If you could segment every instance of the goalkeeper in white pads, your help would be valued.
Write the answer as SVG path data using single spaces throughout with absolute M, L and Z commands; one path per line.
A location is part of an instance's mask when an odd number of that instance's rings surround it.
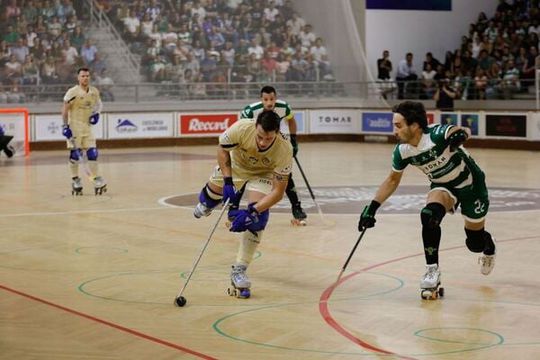
M 93 134 L 91 126 L 97 124 L 100 118 L 100 113 L 102 109 L 102 104 L 99 92 L 95 87 L 89 85 L 90 79 L 90 73 L 88 68 L 80 68 L 77 72 L 78 84 L 67 91 L 64 97 L 62 110 L 63 128 L 62 133 L 67 140 L 67 147 L 70 151 L 69 163 L 72 179 L 72 195 L 82 195 L 83 188 L 81 179 L 79 176 L 79 165 L 83 156 L 83 151 L 86 151 L 89 176 L 93 182 L 95 195 L 100 195 L 107 191 L 105 179 L 98 172 L 98 151 L 96 145 L 96 140 Z
M 236 260 L 232 267 L 231 278 L 232 287 L 228 290 L 230 295 L 245 299 L 250 296 L 251 283 L 246 273 L 268 222 L 270 208 L 282 199 L 292 167 L 292 145 L 280 132 L 280 118 L 274 111 L 263 111 L 254 119 L 240 119 L 220 135 L 217 158 L 218 166 L 216 166 L 209 180 L 200 193 L 198 202 L 193 213 L 196 218 L 209 215 L 218 204 L 228 201 L 231 205 L 228 215 L 230 223 L 230 231 L 242 233 Z M 248 207 L 241 210 L 238 206 L 240 199 L 236 190 L 245 187 L 248 200 Z
M 435 125 L 428 128 L 426 113 L 422 103 L 407 101 L 393 107 L 393 118 L 394 132 L 400 143 L 394 148 L 391 173 L 381 185 L 370 205 L 365 207 L 360 217 L 359 231 L 375 226 L 375 213 L 382 203 L 392 195 L 399 185 L 405 168 L 410 164 L 418 168 L 429 178 L 431 184 L 426 203 L 420 214 L 427 271 L 421 281 L 421 289 L 436 290 L 440 284 L 439 253 L 439 245 L 441 237 L 441 222 L 447 212 L 453 213 L 459 205 L 464 220 L 465 242 L 468 249 L 472 252 L 482 254 L 479 259 L 482 274 L 487 275 L 491 273 L 495 264 L 496 247 L 494 238 L 484 229 L 485 221 L 489 206 L 488 190 L 485 181 L 485 175 L 462 145 L 471 136 L 468 128 L 451 125 Z

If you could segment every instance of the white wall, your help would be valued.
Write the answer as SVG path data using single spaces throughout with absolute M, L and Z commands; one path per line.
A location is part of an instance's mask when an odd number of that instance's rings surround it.
M 398 62 L 405 57 L 406 52 L 412 52 L 414 56 L 414 65 L 419 73 L 426 53 L 431 52 L 440 62 L 444 61 L 444 56 L 447 50 L 454 50 L 459 47 L 463 35 L 467 34 L 470 23 L 475 22 L 480 12 L 485 12 L 490 19 L 493 15 L 499 1 L 493 0 L 452 0 L 452 11 L 424 11 L 366 10 L 366 51 L 370 69 L 375 78 L 377 74 L 376 60 L 381 57 L 383 50 L 389 50 L 394 70 L 393 76 L 394 78 Z

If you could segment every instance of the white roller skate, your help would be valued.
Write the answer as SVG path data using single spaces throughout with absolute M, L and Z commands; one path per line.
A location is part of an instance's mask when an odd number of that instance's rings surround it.
M 197 218 L 206 217 L 210 215 L 213 209 L 208 207 L 205 205 L 201 203 L 198 203 L 195 207 L 193 213 L 194 217 Z
M 82 182 L 80 178 L 78 176 L 73 178 L 72 179 L 72 195 L 77 196 L 82 196 L 83 194 L 82 190 L 83 190 Z
M 291 220 L 291 225 L 296 226 L 305 226 L 307 225 L 306 218 L 307 220 L 307 215 L 303 210 L 300 204 L 300 203 L 297 204 L 292 206 L 292 213 L 294 218 L 292 219 Z
M 481 256 L 479 257 L 478 262 L 481 266 L 481 273 L 484 275 L 489 275 L 493 269 L 495 265 L 496 249 L 496 242 L 494 237 L 492 237 L 492 240 L 495 247 L 494 252 L 492 255 L 486 255 L 485 253 Z
M 104 179 L 100 176 L 96 176 L 94 179 L 94 185 L 95 195 L 101 195 L 107 191 L 107 185 Z
M 228 295 L 237 297 L 238 298 L 249 298 L 251 294 L 250 291 L 251 283 L 249 279 L 246 274 L 247 267 L 243 265 L 233 265 L 231 273 L 231 286 L 227 290 Z
M 426 265 L 426 272 L 422 278 L 420 283 L 421 293 L 421 298 L 425 300 L 436 300 L 439 296 L 442 297 L 444 296 L 444 288 L 440 287 L 441 281 L 440 282 L 441 274 L 439 269 L 438 264 L 433 264 L 429 265 Z

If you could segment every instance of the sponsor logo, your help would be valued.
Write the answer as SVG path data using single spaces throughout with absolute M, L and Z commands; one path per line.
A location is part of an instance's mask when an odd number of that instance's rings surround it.
M 132 133 L 136 132 L 138 128 L 134 123 L 127 119 L 119 119 L 117 120 L 116 131 L 119 133 Z
M 393 122 L 392 124 L 393 114 L 391 113 L 371 113 L 367 112 L 362 114 L 362 119 L 363 131 L 388 132 L 393 132 Z
M 350 124 L 352 123 L 352 118 L 349 116 L 319 116 L 319 124 L 323 125 Z
M 47 127 L 48 132 L 51 134 L 55 134 L 59 132 L 60 128 L 60 126 L 55 122 L 50 122 Z
M 180 119 L 181 125 L 180 124 L 182 134 L 221 134 L 237 120 L 237 114 L 213 114 L 211 115 L 181 115 Z
M 319 205 L 325 214 L 359 214 L 364 206 L 371 202 L 379 186 L 337 186 L 335 187 L 317 187 L 312 189 Z M 489 212 L 533 210 L 540 210 L 540 189 L 508 188 L 489 188 L 490 198 Z M 404 185 L 399 187 L 399 191 L 391 196 L 379 209 L 378 214 L 418 214 L 425 205 L 426 194 L 429 190 L 428 186 Z M 192 207 L 198 202 L 198 194 L 187 194 L 178 196 L 172 196 L 164 201 L 170 205 Z M 290 202 L 285 199 L 272 207 L 272 212 L 285 213 L 290 213 Z M 306 212 L 313 214 L 317 214 L 317 209 L 312 201 L 303 201 L 302 205 Z M 297 188 L 300 198 L 310 198 L 310 192 L 305 188 Z

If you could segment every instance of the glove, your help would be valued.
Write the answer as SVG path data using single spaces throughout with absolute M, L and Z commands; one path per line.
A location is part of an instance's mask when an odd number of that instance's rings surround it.
M 247 209 L 239 210 L 230 210 L 228 214 L 229 219 L 232 219 L 230 230 L 232 232 L 243 232 L 247 230 L 254 232 L 264 229 L 266 224 L 258 212 L 254 207 L 255 203 L 251 203 L 253 204 L 249 204 Z
M 451 152 L 455 151 L 458 148 L 468 139 L 468 135 L 467 134 L 464 130 L 460 129 L 460 130 L 456 131 L 450 135 L 447 141 L 448 141 L 450 149 Z
M 91 113 L 93 114 L 89 117 L 89 123 L 92 125 L 96 125 L 98 123 L 100 116 L 100 114 L 96 112 L 95 113 Z
M 73 137 L 72 131 L 71 130 L 69 126 L 69 125 L 65 124 L 67 125 L 63 125 L 62 133 L 64 137 L 69 140 L 70 139 Z
M 293 148 L 293 156 L 296 156 L 298 152 L 298 145 L 296 137 L 296 134 L 290 134 L 290 138 L 291 144 Z
M 224 204 L 227 200 L 229 200 L 229 205 L 236 204 L 236 189 L 234 185 L 232 177 L 224 177 L 223 197 L 222 200 Z
M 359 222 L 358 226 L 358 230 L 361 232 L 365 229 L 374 227 L 376 222 L 375 215 L 377 210 L 380 206 L 381 205 L 378 201 L 372 200 L 370 204 L 371 205 L 366 206 L 362 212 Z

